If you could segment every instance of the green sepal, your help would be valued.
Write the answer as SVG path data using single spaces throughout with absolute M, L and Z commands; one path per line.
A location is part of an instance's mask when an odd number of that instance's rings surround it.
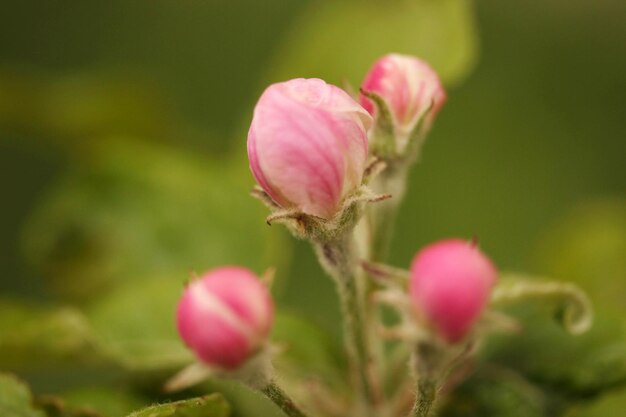
M 375 123 L 370 140 L 370 150 L 371 154 L 384 160 L 389 160 L 395 158 L 398 154 L 396 134 L 394 117 L 387 103 L 383 97 L 373 92 L 360 89 L 361 94 L 371 100 L 377 110 Z
M 425 139 L 428 132 L 428 124 L 429 116 L 434 106 L 434 101 L 432 101 L 428 107 L 422 114 L 413 129 L 408 136 L 407 141 L 401 153 L 403 156 L 410 164 L 418 158 Z
M 509 274 L 503 276 L 498 286 L 492 294 L 492 304 L 496 306 L 526 300 L 541 300 L 556 303 L 555 317 L 570 334 L 581 334 L 589 330 L 593 321 L 593 311 L 591 302 L 585 292 L 575 285 L 564 282 L 529 279 L 524 275 Z
M 290 231 L 296 238 L 321 243 L 331 242 L 341 239 L 355 227 L 362 215 L 366 204 L 373 203 L 387 199 L 390 195 L 382 194 L 378 195 L 373 193 L 367 186 L 361 185 L 342 201 L 341 206 L 333 218 L 327 219 L 306 213 L 294 208 L 282 209 L 268 202 L 272 200 L 264 191 L 257 187 L 253 188 L 252 196 L 260 200 L 273 212 L 265 219 L 269 226 L 275 222 L 285 224 Z

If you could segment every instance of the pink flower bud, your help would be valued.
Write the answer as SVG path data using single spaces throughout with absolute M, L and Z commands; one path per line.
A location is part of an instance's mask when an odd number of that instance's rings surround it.
M 458 342 L 466 336 L 480 315 L 487 303 L 497 276 L 496 270 L 491 262 L 473 243 L 457 239 L 449 239 L 432 244 L 421 250 L 414 258 L 411 266 L 410 295 L 415 312 L 427 321 L 444 340 L 450 343 Z
M 248 137 L 248 153 L 251 170 L 258 183 L 276 203 L 285 208 L 297 208 L 303 212 L 325 218 L 330 218 L 336 213 L 343 198 L 360 185 L 368 154 L 367 131 L 372 123 L 371 116 L 344 91 L 319 79 L 295 79 L 271 85 L 265 90 L 256 105 Z
M 396 54 L 389 54 L 377 60 L 366 76 L 362 86 L 362 90 L 374 93 L 382 97 L 391 111 L 396 128 L 396 133 L 406 135 L 413 131 L 421 116 L 433 105 L 426 121 L 428 125 L 446 101 L 446 94 L 437 73 L 425 62 L 412 56 Z M 361 104 L 374 116 L 376 109 L 371 100 L 361 94 Z
M 226 369 L 235 369 L 259 349 L 267 338 L 273 319 L 273 305 L 268 291 L 251 271 L 238 267 L 223 267 L 205 273 L 202 277 L 191 282 L 185 289 L 177 310 L 177 324 L 179 333 L 184 342 L 204 363 Z

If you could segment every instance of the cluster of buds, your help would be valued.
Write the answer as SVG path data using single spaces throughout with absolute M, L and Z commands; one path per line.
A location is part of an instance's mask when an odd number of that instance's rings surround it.
M 340 225 L 352 224 L 349 212 L 357 202 L 378 201 L 389 197 L 383 194 L 374 194 L 364 186 L 385 166 L 379 163 L 386 155 L 377 152 L 379 142 L 389 136 L 376 134 L 391 121 L 393 132 L 391 138 L 394 155 L 402 153 L 412 132 L 430 125 L 434 117 L 445 101 L 446 95 L 437 74 L 424 62 L 414 57 L 393 54 L 384 57 L 375 63 L 362 84 L 360 97 L 352 97 L 344 91 L 319 79 L 296 79 L 271 85 L 264 92 L 257 103 L 248 136 L 248 154 L 251 170 L 260 187 L 256 192 L 276 214 L 268 220 L 298 220 L 301 227 L 303 220 L 322 219 L 327 226 L 333 219 Z M 374 163 L 368 164 L 370 155 L 376 157 Z M 370 142 L 377 146 L 369 153 Z
M 367 402 L 367 407 L 353 409 L 355 415 L 376 415 L 380 400 L 380 383 L 374 382 L 377 370 L 372 368 L 374 352 L 383 352 L 369 329 L 381 326 L 379 335 L 402 340 L 413 355 L 417 390 L 412 416 L 428 416 L 441 374 L 473 345 L 490 304 L 496 300 L 508 301 L 529 296 L 562 294 L 574 301 L 568 315 L 568 326 L 576 332 L 585 331 L 590 323 L 588 299 L 575 288 L 555 285 L 517 284 L 511 287 L 501 286 L 492 294 L 499 274 L 490 259 L 479 250 L 475 242 L 458 239 L 444 240 L 427 246 L 416 254 L 408 272 L 373 262 L 380 260 L 390 223 L 403 191 L 408 167 L 415 160 L 425 136 L 446 99 L 446 94 L 436 73 L 428 64 L 414 57 L 391 53 L 377 60 L 363 81 L 357 98 L 321 79 L 295 79 L 270 85 L 257 102 L 248 135 L 247 146 L 250 168 L 258 184 L 252 194 L 263 201 L 272 211 L 266 222 L 284 222 L 296 236 L 311 241 L 319 256 L 321 264 L 336 281 L 343 306 L 347 349 L 359 394 L 354 397 Z M 273 381 L 269 337 L 273 316 L 273 304 L 268 290 L 253 272 L 239 267 L 223 267 L 206 273 L 187 285 L 178 307 L 177 322 L 181 338 L 199 360 L 170 381 L 169 389 L 181 389 L 212 375 L 235 378 L 264 393 L 292 417 L 305 416 Z M 388 304 L 397 311 L 401 320 L 394 328 L 383 328 L 375 309 L 382 304 Z M 356 229 L 364 212 L 369 213 L 369 233 L 363 233 L 361 245 L 355 244 Z M 366 204 L 396 198 L 382 204 L 376 210 Z M 364 247 L 380 252 L 375 259 Z

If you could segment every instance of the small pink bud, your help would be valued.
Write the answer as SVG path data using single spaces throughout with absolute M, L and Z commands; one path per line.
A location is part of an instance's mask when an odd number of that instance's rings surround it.
M 271 85 L 265 90 L 256 105 L 248 137 L 248 154 L 251 170 L 258 183 L 275 202 L 284 208 L 296 208 L 306 213 L 325 218 L 331 218 L 337 211 L 343 198 L 360 185 L 368 154 L 367 131 L 372 123 L 372 117 L 344 91 L 319 79 L 295 79 Z
M 406 135 L 413 131 L 421 116 L 433 105 L 426 121 L 429 125 L 446 100 L 446 94 L 437 73 L 425 62 L 415 57 L 397 54 L 388 54 L 377 60 L 366 76 L 362 86 L 362 90 L 378 94 L 385 101 L 393 116 L 397 132 Z M 371 100 L 361 94 L 361 104 L 374 116 L 377 110 Z
M 273 305 L 268 291 L 265 287 L 251 271 L 238 267 L 223 267 L 205 273 L 202 277 L 193 281 L 185 288 L 177 310 L 177 324 L 179 333 L 184 342 L 204 363 L 226 369 L 233 369 L 239 366 L 260 348 L 267 338 L 273 319 Z
M 413 259 L 410 280 L 410 296 L 416 313 L 425 319 L 446 342 L 453 343 L 458 342 L 466 336 L 486 306 L 497 275 L 496 269 L 491 262 L 473 243 L 458 239 L 449 239 L 432 244 L 421 250 Z

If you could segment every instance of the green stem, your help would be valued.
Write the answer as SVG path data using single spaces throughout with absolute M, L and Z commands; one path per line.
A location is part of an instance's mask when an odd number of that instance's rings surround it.
M 420 341 L 417 344 L 413 353 L 413 365 L 416 376 L 416 396 L 413 408 L 411 412 L 411 417 L 428 417 L 436 398 L 438 380 L 445 360 L 445 355 L 443 349 L 438 344 L 427 341 Z
M 355 379 L 360 395 L 368 405 L 367 409 L 372 413 L 379 400 L 378 390 L 374 386 L 371 380 L 370 375 L 373 363 L 367 331 L 363 299 L 363 291 L 359 287 L 358 265 L 354 247 L 353 237 L 349 235 L 330 242 L 321 242 L 314 245 L 323 268 L 335 279 L 342 308 L 346 345 L 352 373 Z
M 282 389 L 274 382 L 271 382 L 261 389 L 262 393 L 279 407 L 287 416 L 292 417 L 307 417 L 307 415 L 301 411 Z
M 412 411 L 412 417 L 428 417 L 436 396 L 436 386 L 432 381 L 428 381 L 421 379 L 417 381 L 417 395 Z
M 376 193 L 391 194 L 391 198 L 371 206 L 369 215 L 371 228 L 371 233 L 370 260 L 374 262 L 384 262 L 388 256 L 390 246 L 398 211 L 404 196 L 409 165 L 402 161 L 389 161 L 387 167 L 371 184 L 372 188 Z

